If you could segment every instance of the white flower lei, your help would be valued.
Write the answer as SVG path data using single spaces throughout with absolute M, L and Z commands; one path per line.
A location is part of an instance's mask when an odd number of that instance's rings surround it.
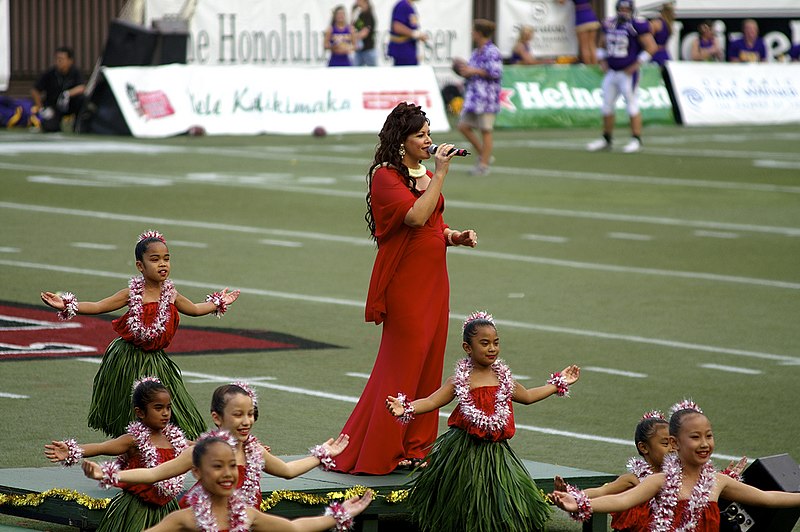
M 174 301 L 175 295 L 174 283 L 168 279 L 163 282 L 159 298 L 157 313 L 153 322 L 150 326 L 145 326 L 142 321 L 143 303 L 143 297 L 145 282 L 143 276 L 132 277 L 129 283 L 129 316 L 127 320 L 127 325 L 135 337 L 143 341 L 149 341 L 163 334 L 166 328 L 166 323 L 170 316 L 169 305 Z
M 138 420 L 129 424 L 126 430 L 134 439 L 142 459 L 145 468 L 153 468 L 159 465 L 157 450 L 151 439 L 151 429 Z M 185 474 L 174 477 L 154 483 L 160 495 L 167 497 L 175 497 L 183 491 Z M 170 423 L 161 431 L 173 447 L 176 456 L 188 447 L 185 436 L 180 428 Z
M 247 465 L 246 463 L 245 479 L 239 491 L 240 497 L 247 506 L 255 506 L 257 501 L 257 495 L 260 491 L 260 480 L 261 472 L 264 466 L 264 462 L 263 447 L 256 437 L 250 434 L 247 439 L 243 444 L 243 449 L 245 454 Z
M 702 466 L 699 479 L 692 490 L 683 521 L 673 528 L 674 515 L 682 482 L 682 467 L 677 454 L 672 453 L 664 459 L 663 470 L 665 477 L 665 482 L 659 493 L 653 501 L 653 518 L 650 528 L 651 532 L 689 532 L 695 530 L 702 513 L 707 505 L 716 481 L 716 472 L 709 461 Z
M 650 464 L 640 457 L 631 457 L 626 464 L 628 471 L 635 475 L 638 479 L 640 481 L 654 473 Z
M 457 364 L 454 378 L 455 394 L 459 401 L 459 407 L 466 418 L 474 425 L 480 429 L 490 432 L 498 432 L 504 429 L 511 413 L 511 409 L 508 403 L 513 394 L 514 384 L 510 369 L 499 359 L 494 362 L 491 367 L 500 383 L 496 392 L 494 413 L 490 416 L 476 406 L 470 392 L 470 376 L 474 366 L 472 360 L 468 358 L 463 358 Z
M 187 497 L 187 501 L 194 512 L 195 520 L 199 529 L 203 532 L 219 532 L 217 521 L 213 513 L 209 495 L 200 484 L 191 489 Z M 247 505 L 239 489 L 231 495 L 228 502 L 229 518 L 229 532 L 245 532 L 249 530 L 249 525 L 247 521 Z

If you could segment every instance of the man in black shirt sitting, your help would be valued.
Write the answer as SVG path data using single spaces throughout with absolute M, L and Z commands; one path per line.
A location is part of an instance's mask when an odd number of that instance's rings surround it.
M 77 113 L 82 106 L 85 87 L 83 77 L 78 69 L 74 64 L 74 55 L 71 48 L 63 46 L 56 49 L 55 54 L 55 65 L 44 73 L 35 84 L 31 92 L 34 105 L 34 109 L 38 109 L 41 120 L 41 130 L 47 132 L 60 131 L 63 116 Z

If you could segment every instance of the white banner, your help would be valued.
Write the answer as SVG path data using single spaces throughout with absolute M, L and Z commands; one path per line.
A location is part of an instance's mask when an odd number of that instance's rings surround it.
M 190 38 L 188 49 L 189 63 L 208 65 L 249 64 L 263 66 L 327 66 L 328 54 L 323 45 L 324 31 L 331 24 L 332 10 L 336 3 L 329 0 L 293 0 L 289 2 L 278 2 L 267 0 L 197 0 L 196 8 L 189 24 Z M 468 58 L 471 52 L 472 3 L 461 0 L 433 0 L 415 3 L 421 30 L 430 37 L 427 43 L 418 47 L 422 64 L 449 68 L 454 57 Z M 379 65 L 392 65 L 385 55 L 392 9 L 397 0 L 372 0 L 376 29 L 376 48 L 378 52 Z M 153 20 L 176 15 L 184 4 L 184 0 L 146 0 L 146 26 Z M 348 20 L 352 2 L 347 2 Z
M 561 3 L 556 0 L 497 0 L 497 22 L 496 43 L 505 57 L 509 57 L 518 35 L 518 27 L 528 24 L 534 28 L 534 37 L 531 43 L 531 52 L 536 57 L 577 56 L 578 48 L 575 27 L 574 4 L 570 1 Z
M 800 123 L 800 64 L 764 64 L 685 62 L 666 62 L 678 109 L 684 125 L 722 125 Z
M 10 76 L 10 53 L 9 0 L 0 0 L 0 91 L 5 91 L 8 87 Z
M 105 67 L 103 71 L 132 134 L 137 137 L 165 137 L 181 134 L 195 126 L 200 126 L 209 134 L 309 134 L 320 125 L 329 133 L 378 133 L 391 109 L 401 101 L 410 101 L 421 105 L 429 118 L 433 132 L 448 132 L 449 125 L 440 91 L 431 67 L 394 67 L 308 68 L 276 67 L 268 69 L 254 66 L 204 66 L 175 64 L 155 67 Z

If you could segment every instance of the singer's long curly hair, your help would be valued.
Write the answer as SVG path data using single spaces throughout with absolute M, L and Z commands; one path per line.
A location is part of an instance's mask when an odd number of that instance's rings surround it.
M 399 148 L 408 136 L 420 131 L 429 121 L 421 107 L 410 103 L 403 102 L 397 105 L 388 116 L 379 135 L 379 142 L 376 147 L 374 160 L 367 174 L 367 191 L 366 198 L 367 210 L 364 217 L 373 240 L 376 240 L 376 228 L 371 201 L 371 191 L 373 174 L 379 166 L 387 165 L 397 170 L 404 178 L 409 190 L 414 190 L 416 180 L 411 177 L 400 153 Z

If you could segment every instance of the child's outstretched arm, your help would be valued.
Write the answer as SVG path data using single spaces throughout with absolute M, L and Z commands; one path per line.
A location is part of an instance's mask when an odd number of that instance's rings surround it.
M 528 389 L 516 382 L 512 400 L 519 403 L 528 405 L 542 400 L 554 394 L 562 396 L 568 394 L 568 387 L 578 381 L 580 374 L 580 368 L 576 365 L 570 365 L 560 372 L 552 375 L 546 385 Z
M 619 512 L 641 504 L 655 497 L 663 485 L 664 481 L 664 475 L 659 473 L 646 477 L 639 485 L 620 493 L 590 499 L 591 511 L 602 513 Z M 574 496 L 565 492 L 555 491 L 551 496 L 557 507 L 569 512 L 579 512 L 578 504 Z
M 78 301 L 73 294 L 66 292 L 62 294 L 58 294 L 50 292 L 41 292 L 40 296 L 43 302 L 49 306 L 60 311 L 68 311 L 72 310 L 75 314 L 80 314 L 95 315 L 114 311 L 119 309 L 128 304 L 129 289 L 125 288 L 108 297 L 96 302 L 82 301 Z M 65 316 L 65 320 L 71 318 L 72 316 Z
M 311 455 L 303 458 L 288 462 L 284 462 L 279 458 L 273 455 L 266 449 L 264 449 L 264 471 L 272 475 L 287 479 L 291 479 L 303 474 L 319 466 L 329 469 L 335 465 L 333 458 L 337 456 L 346 448 L 349 443 L 349 436 L 341 433 L 336 440 L 330 439 L 324 443 L 311 449 Z
M 620 476 L 613 481 L 596 488 L 588 488 L 583 491 L 589 499 L 607 495 L 611 495 L 623 492 L 636 486 L 639 484 L 639 479 L 633 473 L 627 473 Z M 568 484 L 561 476 L 554 476 L 554 491 L 566 492 Z
M 239 289 L 229 292 L 227 287 L 220 292 L 216 292 L 207 296 L 205 302 L 199 303 L 195 303 L 179 293 L 176 293 L 175 305 L 179 312 L 186 315 L 195 317 L 202 316 L 213 313 L 219 318 L 227 311 L 227 307 L 237 300 L 240 294 Z
M 411 416 L 415 413 L 420 414 L 430 412 L 448 404 L 455 398 L 455 389 L 452 377 L 449 377 L 443 386 L 426 398 L 418 399 L 410 402 L 404 401 L 398 397 L 388 396 L 386 400 L 386 406 L 392 416 L 400 418 L 405 414 Z
M 133 437 L 127 433 L 114 439 L 99 443 L 94 443 L 78 445 L 74 440 L 53 441 L 49 444 L 45 444 L 44 449 L 45 456 L 52 462 L 59 462 L 72 461 L 71 456 L 90 457 L 103 455 L 116 456 L 126 453 L 134 447 L 135 441 Z M 66 464 L 64 465 L 73 465 L 72 463 Z
M 132 484 L 151 484 L 187 473 L 192 467 L 192 457 L 193 447 L 188 447 L 178 456 L 153 468 L 138 468 L 119 471 L 117 477 L 117 481 Z M 84 461 L 82 465 L 85 476 L 92 479 L 104 481 L 104 473 L 101 465 L 90 461 Z
M 724 474 L 720 473 L 717 476 L 717 481 L 720 486 L 720 497 L 732 501 L 748 505 L 779 508 L 796 507 L 800 506 L 800 493 L 796 492 L 770 491 L 763 491 L 754 487 L 735 480 Z

